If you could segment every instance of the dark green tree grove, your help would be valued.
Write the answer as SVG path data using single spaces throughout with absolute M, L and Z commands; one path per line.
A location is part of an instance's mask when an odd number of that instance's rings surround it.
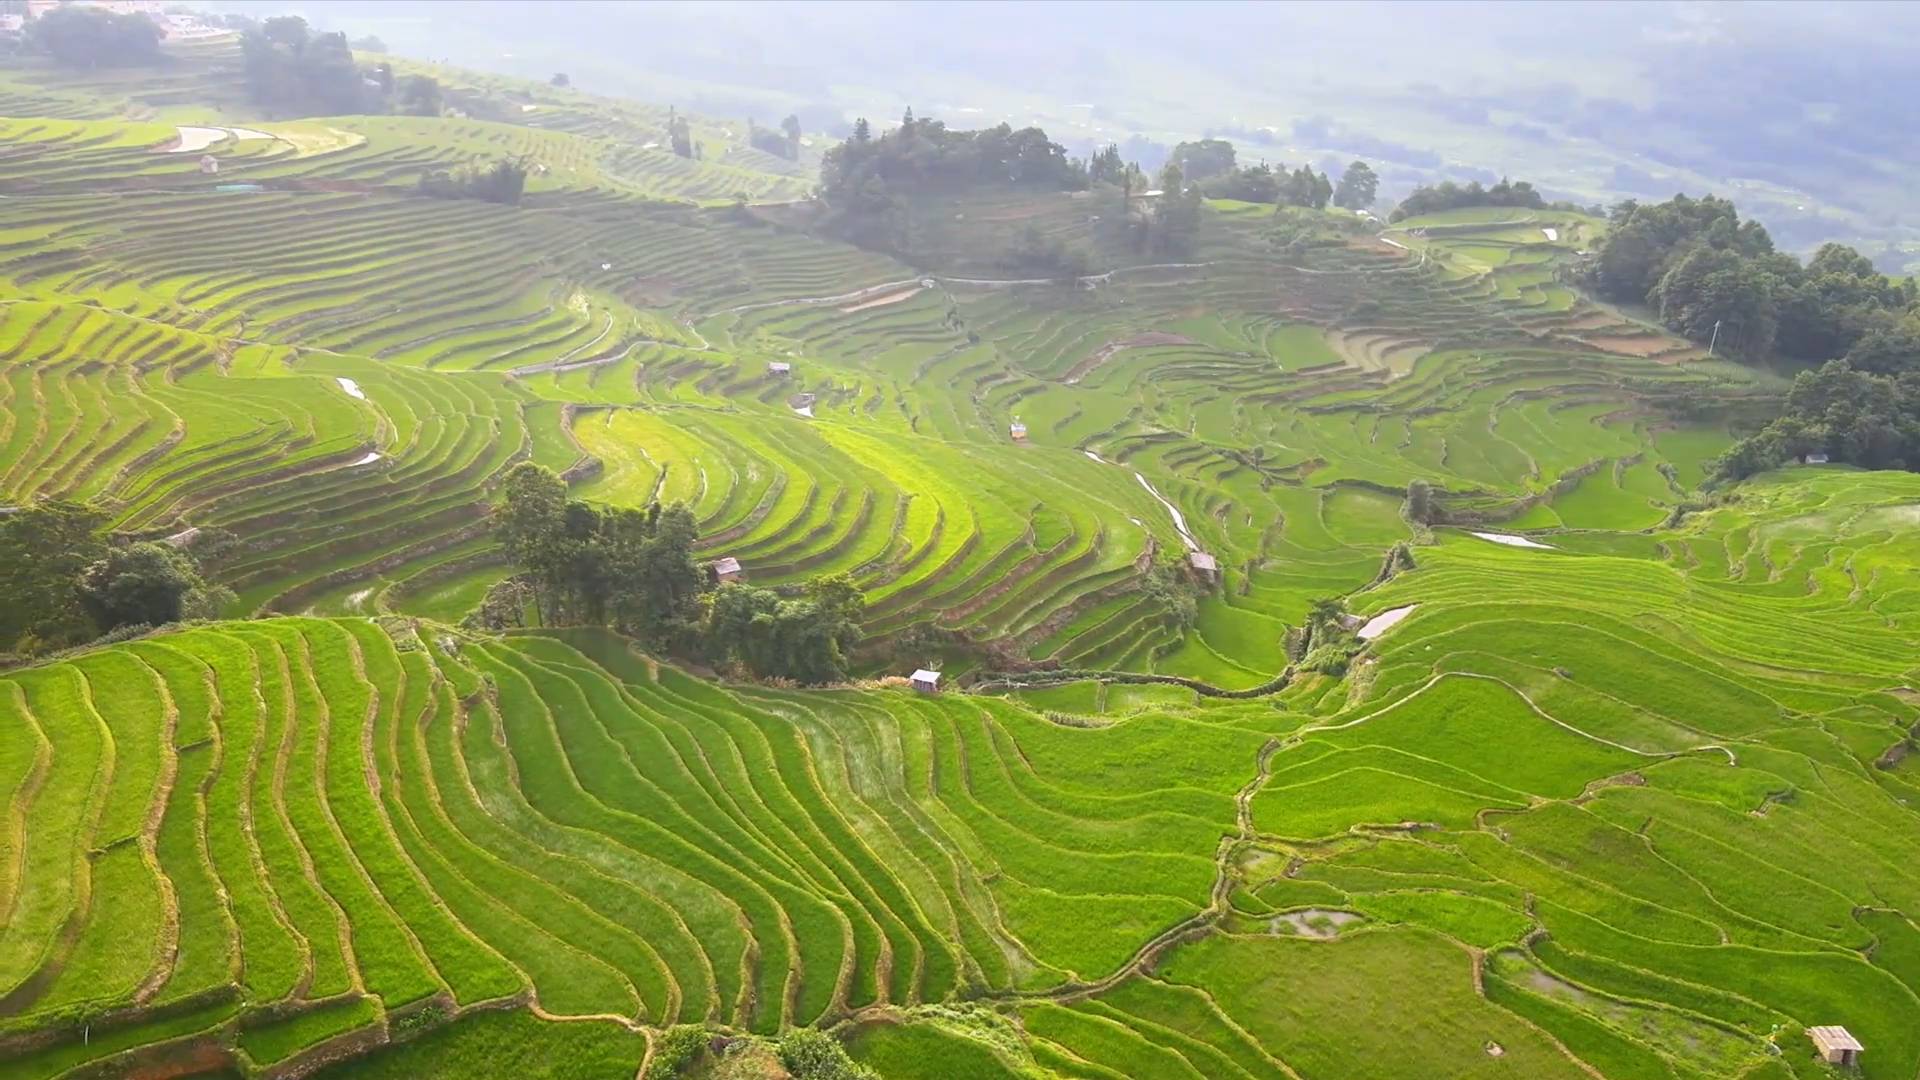
M 133 625 L 158 626 L 187 619 L 218 618 L 222 608 L 235 599 L 230 589 L 208 583 L 201 576 L 196 561 L 186 552 L 166 543 L 145 542 L 110 549 L 82 571 L 77 582 L 80 600 L 102 633 Z
M 850 577 L 842 575 L 809 581 L 795 596 L 736 582 L 716 589 L 692 553 L 698 538 L 695 520 L 686 506 L 650 504 L 646 509 L 609 508 L 569 498 L 564 482 L 550 470 L 526 461 L 508 471 L 493 517 L 492 532 L 532 593 L 543 623 L 609 625 L 654 647 L 734 665 L 757 677 L 789 679 L 809 684 L 839 681 L 847 676 L 847 655 L 857 641 L 864 600 Z M 509 612 L 494 612 L 493 621 L 507 623 Z
M 26 39 L 29 46 L 43 52 L 62 65 L 87 68 L 137 66 L 157 63 L 161 59 L 159 27 L 144 15 L 115 13 L 99 8 L 63 4 L 27 24 Z
M 105 554 L 107 544 L 96 535 L 106 522 L 103 515 L 87 507 L 59 501 L 48 501 L 0 513 L 0 649 L 30 654 L 85 639 L 91 622 L 78 590 L 79 575 L 91 563 Z
M 1176 145 L 1170 154 L 1170 161 L 1177 164 L 1189 182 L 1199 182 L 1231 172 L 1237 164 L 1234 145 L 1226 140 L 1209 138 L 1196 141 L 1182 142 Z

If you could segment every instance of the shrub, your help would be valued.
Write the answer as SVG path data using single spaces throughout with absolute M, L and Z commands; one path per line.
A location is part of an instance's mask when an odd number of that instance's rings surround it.
M 810 1028 L 793 1031 L 780 1040 L 779 1051 L 781 1062 L 795 1080 L 878 1080 L 877 1074 L 852 1060 L 838 1040 L 823 1032 Z

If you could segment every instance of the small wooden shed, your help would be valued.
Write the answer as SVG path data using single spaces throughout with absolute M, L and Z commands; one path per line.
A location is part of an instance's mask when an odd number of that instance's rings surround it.
M 1809 465 L 1817 465 L 1828 464 L 1830 460 L 1829 455 L 1823 452 L 1811 452 L 1801 456 L 1801 463 Z
M 710 564 L 710 570 L 716 583 L 736 582 L 743 578 L 743 569 L 738 559 L 734 557 L 723 557 Z
M 911 684 L 914 690 L 922 693 L 931 694 L 938 693 L 939 689 L 940 672 L 923 668 L 915 671 L 911 677 Z
M 793 369 L 791 363 L 783 361 L 770 361 L 767 365 L 768 374 L 775 377 L 788 377 Z
M 1864 1048 L 1843 1026 L 1812 1026 L 1806 1031 L 1819 1057 L 1828 1064 L 1849 1068 L 1857 1066 L 1859 1057 Z
M 1018 441 L 1026 441 L 1028 434 L 1028 429 L 1024 422 L 1016 419 L 1010 425 L 1010 435 L 1013 440 Z

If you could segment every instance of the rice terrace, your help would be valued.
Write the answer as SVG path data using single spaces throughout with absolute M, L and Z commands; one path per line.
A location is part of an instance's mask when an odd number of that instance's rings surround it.
M 1581 205 L 1516 181 L 1423 184 L 1384 199 L 1365 160 L 1333 170 L 1197 138 L 1145 170 L 1114 144 L 1081 157 L 1039 131 L 936 111 L 815 132 L 411 59 L 294 19 L 198 16 L 162 4 L 16 4 L 0 89 L 0 1078 L 370 1077 L 1228 1080 L 1920 1078 L 1920 372 L 1917 288 L 1837 243 L 1798 256 L 1717 197 Z

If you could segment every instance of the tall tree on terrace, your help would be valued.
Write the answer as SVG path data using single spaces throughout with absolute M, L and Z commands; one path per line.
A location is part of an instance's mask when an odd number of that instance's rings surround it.
M 562 540 L 567 494 L 564 482 L 550 470 L 530 462 L 520 462 L 509 471 L 504 482 L 501 500 L 494 512 L 493 531 L 511 561 L 528 574 L 534 585 L 537 608 L 544 619 L 552 616 L 564 586 L 569 559 Z
M 1334 190 L 1333 197 L 1334 204 L 1346 209 L 1357 211 L 1371 207 L 1377 198 L 1378 177 L 1365 161 L 1355 160 L 1347 166 Z

